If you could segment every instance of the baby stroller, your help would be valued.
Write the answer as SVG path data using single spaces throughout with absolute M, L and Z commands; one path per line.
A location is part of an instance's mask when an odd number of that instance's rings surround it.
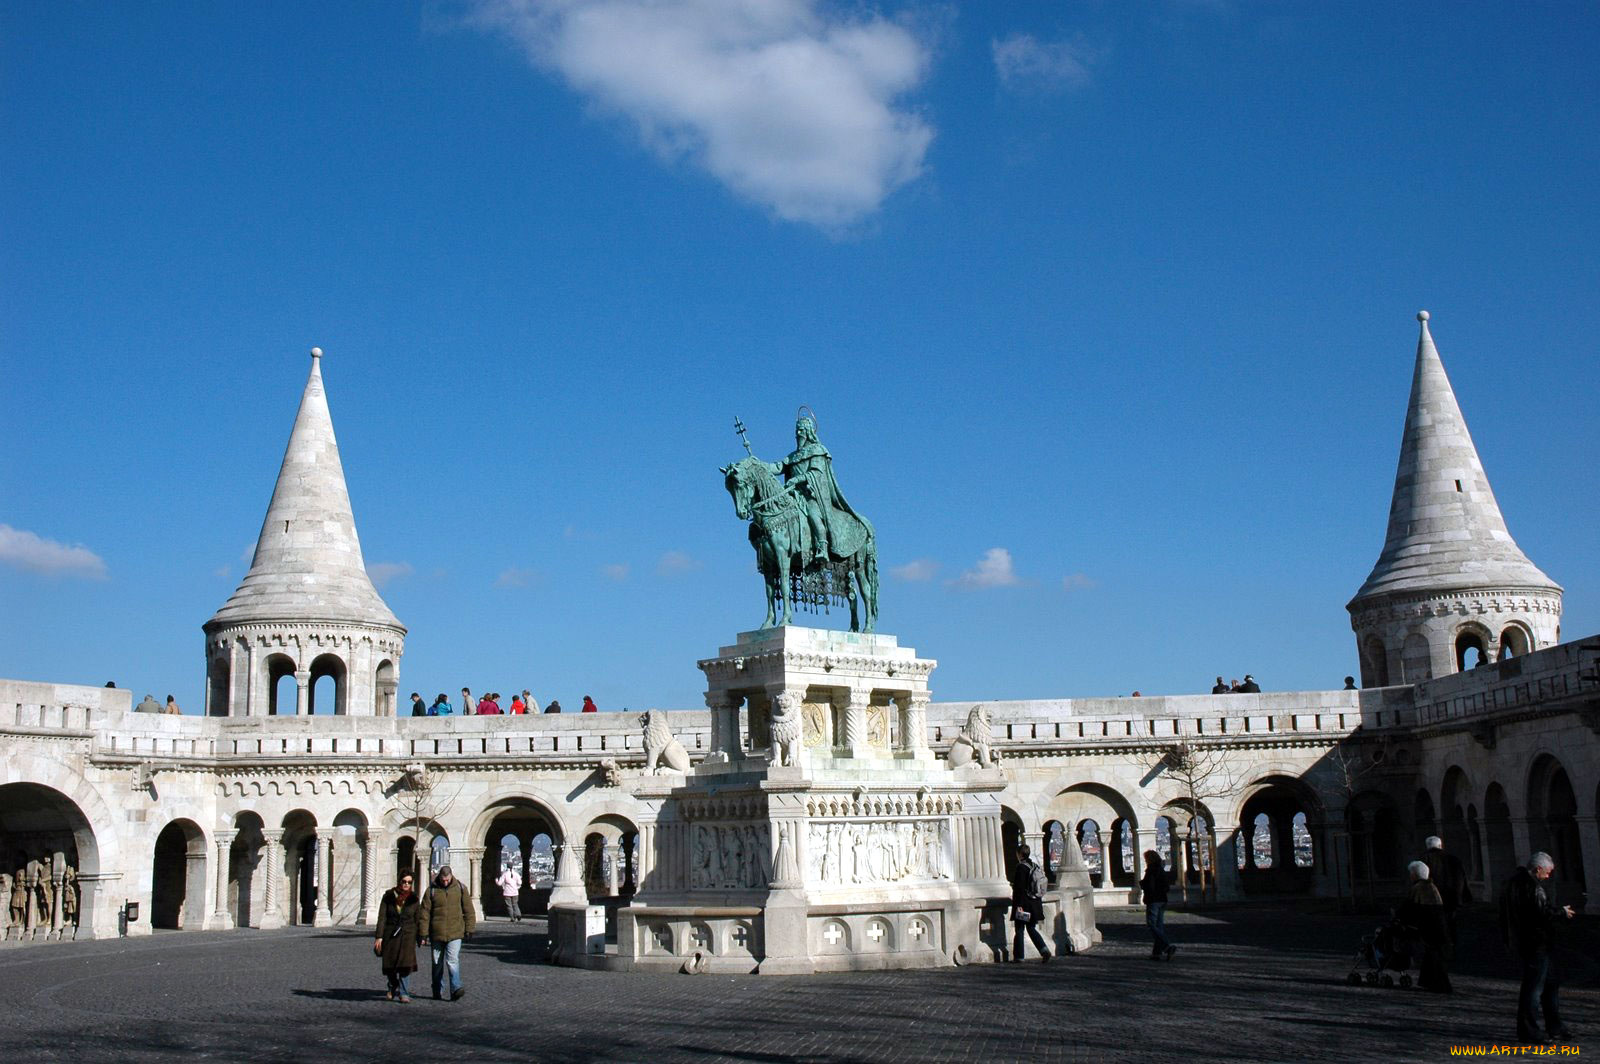
M 1419 983 L 1423 943 L 1417 930 L 1397 920 L 1393 921 L 1363 937 L 1356 953 L 1355 962 L 1347 977 L 1347 984 L 1354 986 L 1358 985 L 1409 988 Z

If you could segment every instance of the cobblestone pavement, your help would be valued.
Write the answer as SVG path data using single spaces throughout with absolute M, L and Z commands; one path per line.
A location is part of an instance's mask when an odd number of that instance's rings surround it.
M 793 978 L 607 974 L 556 968 L 531 962 L 542 941 L 539 923 L 490 923 L 468 943 L 463 960 L 467 996 L 457 1004 L 421 997 L 407 1006 L 388 1003 L 366 933 L 343 929 L 174 933 L 128 940 L 0 948 L 0 1040 L 12 1060 L 149 1061 L 169 1059 L 359 1061 L 396 1059 L 600 1061 L 1141 1061 L 1440 1060 L 1453 1044 L 1507 1042 L 1513 1029 L 1515 983 L 1505 971 L 1486 911 L 1466 921 L 1454 997 L 1344 985 L 1355 945 L 1377 918 L 1335 914 L 1331 909 L 1247 906 L 1168 916 L 1180 952 L 1172 963 L 1151 963 L 1139 911 L 1102 912 L 1103 948 L 1044 966 L 1035 962 L 904 973 L 867 973 Z M 1600 1056 L 1600 976 L 1593 919 L 1573 931 L 1563 1009 L 1578 1046 Z

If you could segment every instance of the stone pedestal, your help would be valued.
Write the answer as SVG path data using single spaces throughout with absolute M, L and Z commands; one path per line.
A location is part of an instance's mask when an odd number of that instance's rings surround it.
M 665 773 L 636 780 L 631 789 L 641 805 L 642 876 L 632 905 L 619 911 L 618 955 L 590 965 L 636 970 L 693 970 L 775 974 L 939 966 L 992 959 L 1003 946 L 1010 893 L 1001 852 L 999 793 L 1007 786 L 1001 769 L 970 764 L 956 769 L 934 758 L 926 740 L 928 677 L 935 664 L 890 637 L 790 627 L 746 633 L 699 666 L 706 674 L 716 733 L 712 753 L 687 773 Z M 1075 904 L 1093 919 L 1086 892 Z

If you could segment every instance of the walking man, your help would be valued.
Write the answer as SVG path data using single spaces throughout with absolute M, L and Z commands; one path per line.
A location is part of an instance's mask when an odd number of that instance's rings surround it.
M 1171 943 L 1165 932 L 1164 917 L 1169 897 L 1169 883 L 1163 860 L 1157 851 L 1152 850 L 1144 852 L 1145 872 L 1139 883 L 1146 909 L 1146 922 L 1152 936 L 1152 960 L 1172 959 L 1177 947 Z
M 1522 1043 L 1541 1043 L 1568 1038 L 1568 1033 L 1560 1018 L 1558 974 L 1552 963 L 1550 950 L 1553 927 L 1575 915 L 1571 906 L 1557 906 L 1550 899 L 1545 887 L 1554 870 L 1554 861 L 1547 853 L 1537 852 L 1532 855 L 1527 865 L 1517 869 L 1507 882 L 1501 901 L 1501 923 L 1508 947 L 1522 965 L 1517 1016 L 1517 1038 Z M 1540 1031 L 1538 1016 L 1542 1010 L 1545 1030 Z
M 1042 900 L 1048 884 L 1043 869 L 1031 859 L 1031 851 L 1027 845 L 1020 845 L 1017 850 L 1018 862 L 1011 878 L 1012 892 L 1012 917 L 1015 927 L 1011 960 L 1018 963 L 1023 960 L 1023 937 L 1025 931 L 1040 954 L 1042 963 L 1049 963 L 1051 955 L 1039 929 L 1044 919 Z
M 449 997 L 454 1002 L 464 995 L 460 972 L 460 953 L 462 941 L 475 930 L 475 916 L 471 902 L 464 885 L 454 878 L 450 865 L 441 866 L 435 881 L 422 900 L 418 924 L 418 936 L 420 943 L 431 946 L 433 998 L 440 999 L 443 995 L 445 977 L 448 973 Z
M 1426 852 L 1423 859 L 1429 870 L 1428 880 L 1434 884 L 1442 899 L 1444 920 L 1449 937 L 1453 944 L 1456 939 L 1456 914 L 1458 909 L 1472 902 L 1466 871 L 1460 858 L 1444 850 L 1442 838 L 1430 835 L 1425 841 Z

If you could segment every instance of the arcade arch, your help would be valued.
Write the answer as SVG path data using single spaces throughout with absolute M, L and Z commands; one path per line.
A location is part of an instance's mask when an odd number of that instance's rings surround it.
M 1552 754 L 1541 754 L 1531 763 L 1527 786 L 1527 807 L 1531 849 L 1548 852 L 1555 862 L 1554 879 L 1560 884 L 1570 884 L 1581 892 L 1586 886 L 1577 816 L 1578 810 L 1574 789 L 1564 766 Z
M 1512 823 L 1512 814 L 1504 788 L 1497 782 L 1491 782 L 1485 791 L 1483 824 L 1485 837 L 1486 878 L 1490 880 L 1493 891 L 1498 894 L 1504 881 L 1518 862 L 1515 850 L 1515 838 Z
M 1258 780 L 1240 808 L 1238 865 L 1242 889 L 1249 893 L 1297 893 L 1311 891 L 1323 846 L 1324 827 L 1321 807 L 1314 793 L 1299 780 L 1275 774 Z
M 260 872 L 260 866 L 265 850 L 264 822 L 256 812 L 246 810 L 238 813 L 234 819 L 235 836 L 230 848 L 229 860 L 227 908 L 237 927 L 257 927 L 264 908 L 262 894 L 265 881 Z
M 205 835 L 198 825 L 185 817 L 169 821 L 156 837 L 153 856 L 150 921 L 152 928 L 174 930 L 201 930 L 205 928 L 207 848 Z
M 348 686 L 346 665 L 342 657 L 333 653 L 324 653 L 311 661 L 307 710 L 308 714 L 330 714 L 343 715 L 347 713 Z
M 21 873 L 25 882 L 36 886 L 28 895 L 21 924 L 8 924 L 4 937 L 13 939 L 71 938 L 96 904 L 101 851 L 87 817 L 75 802 L 57 789 L 37 783 L 16 782 L 0 785 L 0 870 L 11 877 Z
M 475 884 L 485 915 L 502 916 L 508 915 L 503 895 L 496 883 L 504 862 L 513 860 L 522 883 L 518 898 L 519 909 L 525 915 L 546 913 L 554 883 L 554 862 L 565 839 L 559 818 L 544 803 L 530 797 L 514 796 L 499 799 L 480 811 L 474 819 L 468 836 L 472 843 L 483 847 L 482 866 Z M 537 859 L 535 842 L 544 838 L 550 866 L 544 867 Z M 514 850 L 507 849 L 515 842 Z

